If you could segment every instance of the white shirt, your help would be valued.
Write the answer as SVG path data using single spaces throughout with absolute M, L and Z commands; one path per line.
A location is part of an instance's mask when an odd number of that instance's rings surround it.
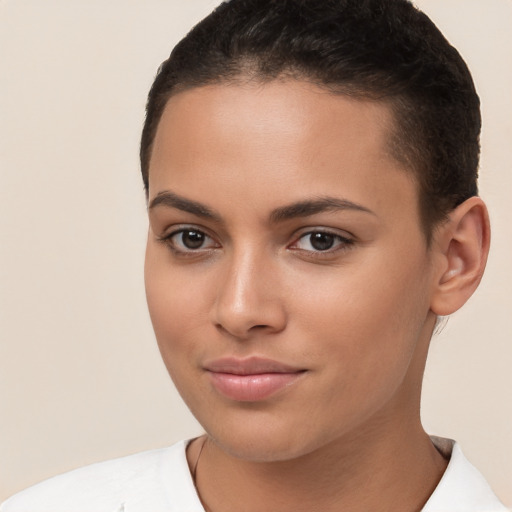
M 186 441 L 181 441 L 171 447 L 149 451 L 87 466 L 47 480 L 13 496 L 0 506 L 0 512 L 204 512 L 193 483 L 186 459 Z M 508 511 L 494 494 L 482 475 L 469 463 L 455 442 L 433 437 L 434 444 L 442 451 L 451 455 L 449 464 L 441 481 L 421 512 L 503 512 Z

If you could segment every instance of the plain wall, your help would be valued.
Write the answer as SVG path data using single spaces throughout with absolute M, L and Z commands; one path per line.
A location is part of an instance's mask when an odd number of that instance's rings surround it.
M 159 356 L 146 310 L 142 271 L 146 228 L 145 205 L 138 165 L 138 146 L 146 95 L 157 67 L 181 36 L 218 2 L 211 0 L 0 0 L 0 501 L 12 493 L 45 478 L 88 463 L 164 445 L 201 432 L 175 392 Z M 467 456 L 485 474 L 504 503 L 512 506 L 512 263 L 512 171 L 512 1 L 506 0 L 424 0 L 418 2 L 459 49 L 472 69 L 482 100 L 484 117 L 481 192 L 488 203 L 493 226 L 493 244 L 487 272 L 480 289 L 463 310 L 452 317 L 442 333 L 434 339 L 425 380 L 423 419 L 429 432 L 459 439 Z

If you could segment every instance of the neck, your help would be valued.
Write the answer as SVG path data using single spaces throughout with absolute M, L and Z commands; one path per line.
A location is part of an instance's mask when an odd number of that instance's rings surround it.
M 446 468 L 446 462 L 434 447 L 418 422 L 416 426 L 404 421 L 389 433 L 384 425 L 375 424 L 369 432 L 361 431 L 356 434 L 333 442 L 316 451 L 292 460 L 264 463 L 238 459 L 227 454 L 210 439 L 199 440 L 189 448 L 189 462 L 193 465 L 204 441 L 203 449 L 196 468 L 196 483 L 199 494 L 208 511 L 217 512 L 236 510 L 247 512 L 258 512 L 262 510 L 308 512 L 318 511 L 327 512 L 346 510 L 357 512 L 372 510 L 400 512 L 410 512 L 419 511 L 432 493 Z
M 424 369 L 429 336 L 425 336 L 411 363 L 408 374 L 394 397 L 362 425 L 308 453 L 282 461 L 257 462 L 232 455 L 212 439 L 207 438 L 196 468 L 196 485 L 207 512 L 223 512 L 235 510 L 243 512 L 260 512 L 267 509 L 276 512 L 338 512 L 342 510 L 361 512 L 376 510 L 383 512 L 417 512 L 421 510 L 440 480 L 448 464 L 433 445 L 421 426 L 420 413 L 421 378 Z M 190 467 L 194 467 L 203 441 L 199 439 L 190 446 L 187 454 Z

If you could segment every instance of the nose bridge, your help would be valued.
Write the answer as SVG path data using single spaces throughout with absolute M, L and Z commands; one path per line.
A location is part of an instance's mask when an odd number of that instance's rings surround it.
M 226 261 L 219 284 L 215 309 L 215 321 L 217 325 L 237 338 L 246 338 L 256 331 L 278 332 L 284 328 L 285 320 L 284 305 L 279 295 L 278 278 L 276 274 L 276 265 L 271 255 L 260 248 L 245 244 L 232 250 Z

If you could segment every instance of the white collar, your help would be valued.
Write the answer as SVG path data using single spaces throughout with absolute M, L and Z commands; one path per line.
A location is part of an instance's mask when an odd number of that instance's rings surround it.
M 452 440 L 431 436 L 432 441 L 438 450 L 450 460 L 445 472 L 438 485 L 421 512 L 505 512 L 509 510 L 499 501 L 482 475 L 464 456 L 458 444 Z

